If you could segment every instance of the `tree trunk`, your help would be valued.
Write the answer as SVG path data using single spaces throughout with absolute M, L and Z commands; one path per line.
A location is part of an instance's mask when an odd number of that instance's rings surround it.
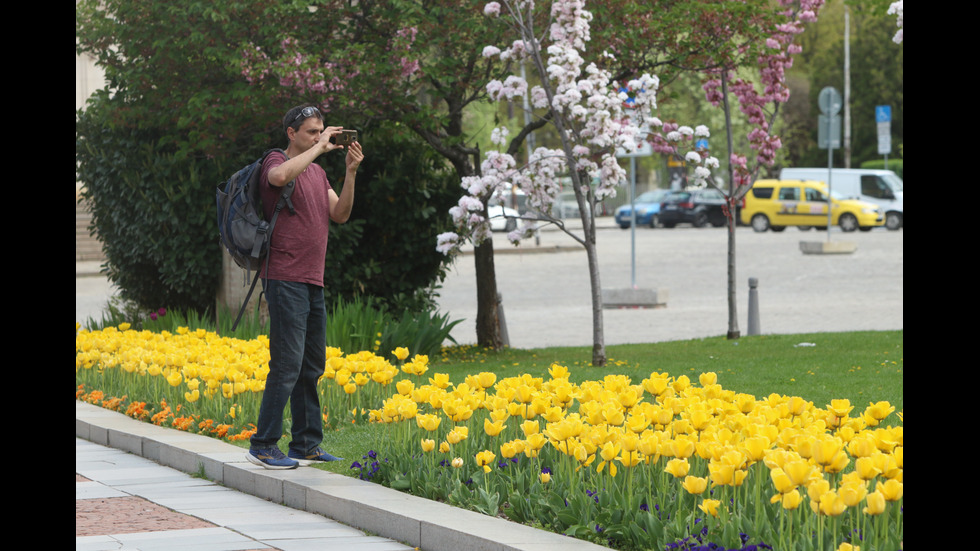
M 736 339 L 740 337 L 737 318 L 735 234 L 736 222 L 735 216 L 736 210 L 735 206 L 737 191 L 735 184 L 734 170 L 731 164 L 731 156 L 734 149 L 730 106 L 728 100 L 727 73 L 723 70 L 721 75 L 723 104 L 725 118 L 729 161 L 728 166 L 728 176 L 729 182 L 727 195 L 728 203 L 728 239 L 727 286 L 728 308 L 729 315 L 727 337 L 729 339 Z
M 480 347 L 489 348 L 496 350 L 501 348 L 503 344 L 500 331 L 497 304 L 497 287 L 495 277 L 493 239 L 488 239 L 474 249 L 474 258 L 476 273 L 477 301 L 477 316 L 476 323 L 477 343 Z
M 604 329 L 603 306 L 600 277 L 595 238 L 595 224 L 593 216 L 587 216 L 591 221 L 590 225 L 591 235 L 587 233 L 585 247 L 587 254 L 590 279 L 593 316 L 593 340 L 592 365 L 596 367 L 603 367 L 606 363 L 606 354 L 604 342 Z

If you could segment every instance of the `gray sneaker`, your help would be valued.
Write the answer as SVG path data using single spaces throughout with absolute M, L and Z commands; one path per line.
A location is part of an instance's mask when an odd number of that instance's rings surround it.
M 290 449 L 288 458 L 298 461 L 300 465 L 307 466 L 317 462 L 330 462 L 343 460 L 343 458 L 333 456 L 318 447 L 313 450 L 305 454 Z
M 251 463 L 261 466 L 267 469 L 278 470 L 293 469 L 299 466 L 298 462 L 289 458 L 277 447 L 262 449 L 250 449 L 246 456 Z

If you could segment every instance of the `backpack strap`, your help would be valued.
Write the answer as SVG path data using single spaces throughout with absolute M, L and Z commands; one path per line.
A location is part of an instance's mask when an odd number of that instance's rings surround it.
M 291 200 L 291 196 L 295 188 L 295 179 L 284 186 L 277 201 L 267 232 L 269 236 L 268 240 L 269 246 L 266 256 L 266 272 L 268 275 L 269 259 L 271 255 L 271 238 L 277 218 L 284 207 L 288 207 L 291 215 L 295 215 L 296 211 L 294 206 Z M 244 300 L 239 313 L 232 327 L 232 331 L 235 331 L 243 316 L 246 307 L 259 279 L 259 273 L 253 280 L 249 290 Z M 281 152 L 285 155 L 284 151 L 276 149 L 266 152 L 263 159 L 272 151 L 277 151 Z M 264 291 L 261 291 L 259 297 L 260 302 Z M 252 252 L 257 255 L 257 250 Z

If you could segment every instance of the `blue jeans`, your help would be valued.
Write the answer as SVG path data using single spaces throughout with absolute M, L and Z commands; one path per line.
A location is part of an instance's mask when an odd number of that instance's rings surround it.
M 276 446 L 283 433 L 283 413 L 288 400 L 292 417 L 290 450 L 306 453 L 320 445 L 323 438 L 323 424 L 316 382 L 324 372 L 326 359 L 325 347 L 326 317 L 323 288 L 315 285 L 277 280 L 262 280 L 270 317 L 270 363 L 255 433 L 250 440 L 251 449 L 261 449 Z

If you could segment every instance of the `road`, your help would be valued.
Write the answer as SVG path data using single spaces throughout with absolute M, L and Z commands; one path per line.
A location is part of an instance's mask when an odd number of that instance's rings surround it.
M 857 251 L 848 255 L 804 255 L 800 250 L 800 241 L 828 241 L 827 231 L 788 229 L 783 232 L 754 233 L 749 227 L 736 229 L 736 288 L 738 329 L 746 335 L 750 278 L 757 278 L 761 333 L 775 334 L 861 330 L 903 329 L 903 230 L 844 233 L 831 231 L 829 240 L 856 243 Z M 691 228 L 622 230 L 607 224 L 596 233 L 602 288 L 666 289 L 667 299 L 664 308 L 603 310 L 606 345 L 687 339 L 724 335 L 728 332 L 727 281 L 727 241 L 725 228 Z M 586 252 L 569 237 L 557 231 L 541 231 L 539 245 L 532 242 L 515 251 L 502 234 L 494 234 L 496 276 L 511 347 L 522 348 L 557 346 L 592 346 L 592 318 Z M 475 344 L 476 290 L 473 256 L 458 256 L 436 299 L 442 312 L 454 319 L 465 318 L 451 333 L 459 344 Z

